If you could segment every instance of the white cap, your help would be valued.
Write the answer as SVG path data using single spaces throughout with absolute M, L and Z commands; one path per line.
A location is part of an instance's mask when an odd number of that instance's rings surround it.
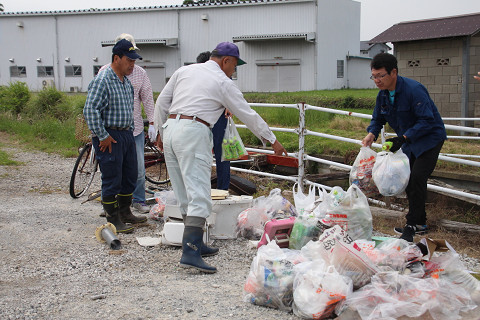
M 123 33 L 116 37 L 115 42 L 116 43 L 121 40 L 124 39 L 130 42 L 131 42 L 134 47 L 135 50 L 140 50 L 136 45 L 135 41 L 132 35 L 124 33 Z

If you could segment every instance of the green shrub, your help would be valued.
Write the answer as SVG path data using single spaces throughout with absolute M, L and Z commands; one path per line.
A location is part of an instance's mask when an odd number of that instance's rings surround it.
M 30 98 L 31 94 L 26 83 L 17 81 L 17 82 L 10 83 L 8 87 L 3 87 L 0 91 L 0 111 L 4 111 L 11 112 L 17 114 L 21 113 L 25 106 L 28 102 Z
M 344 108 L 355 108 L 356 103 L 354 97 L 347 95 L 349 96 L 344 97 L 343 102 L 342 100 L 341 106 Z
M 72 101 L 76 102 L 77 100 L 70 99 L 65 93 L 61 92 L 54 88 L 45 88 L 33 97 L 28 104 L 24 112 L 27 116 L 34 117 L 40 116 L 45 118 L 48 117 L 54 118 L 63 121 L 75 117 L 78 106 L 72 105 Z
M 65 101 L 65 94 L 52 87 L 42 89 L 35 98 L 33 103 L 37 111 L 41 114 L 51 114 L 54 110 L 57 105 Z
M 86 95 L 72 95 L 74 96 L 69 96 L 68 99 L 72 105 L 74 114 L 75 116 L 83 113 L 83 109 L 86 101 Z

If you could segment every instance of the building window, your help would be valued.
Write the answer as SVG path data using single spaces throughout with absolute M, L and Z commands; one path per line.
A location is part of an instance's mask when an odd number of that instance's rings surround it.
M 77 65 L 78 66 L 75 65 L 71 66 L 65 66 L 65 76 L 68 77 L 75 77 L 82 76 L 82 67 Z
M 53 77 L 54 75 L 53 66 L 37 66 L 37 76 L 40 77 Z
M 94 65 L 93 68 L 93 73 L 94 77 L 97 75 L 100 70 L 102 66 L 98 65 Z
M 419 67 L 420 65 L 420 60 L 412 60 L 408 61 L 408 67 Z
M 337 78 L 343 78 L 344 76 L 344 60 L 337 60 Z
M 24 66 L 11 66 L 10 69 L 10 76 L 13 77 L 26 77 L 27 75 L 26 71 L 26 67 Z
M 450 65 L 450 63 L 449 58 L 439 58 L 441 59 L 437 59 L 436 64 L 436 65 L 441 66 L 445 66 Z

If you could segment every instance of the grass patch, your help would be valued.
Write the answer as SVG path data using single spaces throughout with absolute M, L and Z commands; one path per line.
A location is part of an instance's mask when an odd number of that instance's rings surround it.
M 0 150 L 0 165 L 5 166 L 13 166 L 22 165 L 23 163 L 11 159 L 11 156 L 6 152 L 2 150 Z
M 78 154 L 78 147 L 82 144 L 74 138 L 74 125 L 75 121 L 73 118 L 62 122 L 62 121 L 48 116 L 37 120 L 33 120 L 29 118 L 17 118 L 7 113 L 0 114 L 0 131 L 4 131 L 14 135 L 24 146 L 49 153 L 57 153 L 66 157 L 72 157 Z

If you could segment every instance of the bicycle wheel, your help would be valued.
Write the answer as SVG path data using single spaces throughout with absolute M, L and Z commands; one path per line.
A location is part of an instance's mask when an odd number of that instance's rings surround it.
M 145 142 L 144 155 L 145 170 L 146 172 L 145 177 L 148 182 L 155 184 L 165 184 L 170 182 L 166 166 L 164 155 L 154 144 L 150 142 L 147 137 Z
M 77 159 L 72 172 L 70 183 L 69 191 L 72 198 L 78 198 L 85 194 L 91 184 L 93 180 L 98 167 L 98 162 L 94 158 L 92 154 L 93 147 L 91 143 L 87 143 L 82 149 Z

